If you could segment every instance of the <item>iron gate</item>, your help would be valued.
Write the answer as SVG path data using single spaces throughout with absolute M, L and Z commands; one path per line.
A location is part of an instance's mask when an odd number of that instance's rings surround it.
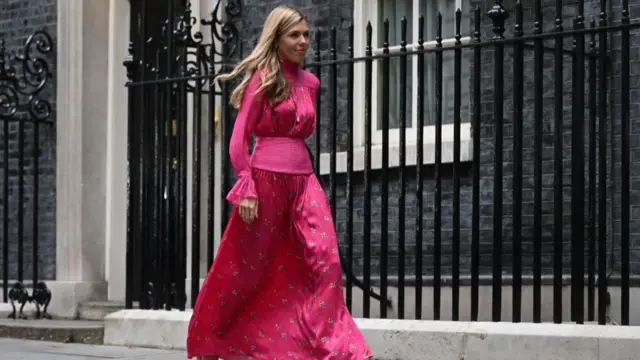
M 182 1 L 142 1 L 132 1 L 131 41 L 126 62 L 129 91 L 129 121 L 128 138 L 129 176 L 129 197 L 127 235 L 127 278 L 126 305 L 131 308 L 133 300 L 139 301 L 140 308 L 185 308 L 185 290 L 187 255 L 186 200 L 187 194 L 187 122 L 192 121 L 195 129 L 193 139 L 196 146 L 201 144 L 200 124 L 209 114 L 201 114 L 203 97 L 210 104 L 216 103 L 220 93 L 211 86 L 207 74 L 217 71 L 222 58 L 220 50 L 214 43 L 204 44 L 201 36 L 192 35 L 193 20 L 190 5 Z M 200 168 L 199 148 L 196 154 L 194 173 L 196 181 L 192 187 L 199 200 Z M 187 118 L 189 105 L 196 105 L 197 117 Z M 223 10 L 218 3 L 212 16 L 218 20 Z M 193 232 L 199 232 L 200 226 L 196 215 Z M 215 146 L 211 141 L 209 149 L 213 159 Z M 187 96 L 193 96 L 194 103 L 187 104 Z M 213 194 L 209 194 L 209 204 L 213 204 Z M 213 243 L 213 229 L 208 240 Z

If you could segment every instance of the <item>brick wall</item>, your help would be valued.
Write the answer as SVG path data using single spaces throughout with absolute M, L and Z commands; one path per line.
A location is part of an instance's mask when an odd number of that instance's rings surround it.
M 34 140 L 33 123 L 28 121 L 25 124 L 24 152 L 24 215 L 23 219 L 24 229 L 24 277 L 29 280 L 32 275 L 33 256 L 34 188 L 33 174 L 37 171 L 39 175 L 39 192 L 37 200 L 38 223 L 39 275 L 40 279 L 55 279 L 55 143 L 55 125 L 39 125 L 39 138 Z M 56 0 L 5 0 L 0 3 L 0 39 L 4 40 L 8 51 L 13 52 L 23 50 L 26 39 L 35 31 L 44 29 L 53 37 L 54 43 L 56 38 Z M 10 122 L 9 133 L 5 134 L 3 129 L 4 119 L 0 119 L 0 144 L 9 141 L 9 209 L 10 215 L 8 220 L 9 230 L 9 279 L 16 279 L 18 272 L 18 210 L 19 206 L 18 191 L 18 122 Z M 55 108 L 55 77 L 50 79 L 40 98 L 47 101 Z M 4 181 L 4 153 L 0 145 L 0 190 Z M 33 148 L 36 143 L 39 147 L 39 166 L 37 170 L 34 166 Z M 55 76 L 55 55 L 51 54 L 47 61 Z M 23 111 L 18 115 L 20 119 L 30 119 Z M 0 214 L 2 214 L 4 201 L 0 200 Z M 0 275 L 2 272 L 2 256 L 0 252 Z M 26 104 L 26 99 L 22 96 L 20 104 Z M 49 119 L 55 121 L 55 113 Z
M 640 99 L 637 95 L 640 91 L 640 60 L 637 55 L 640 44 L 640 29 L 630 31 L 630 85 L 631 89 L 630 100 L 630 136 L 629 143 L 631 148 L 630 161 L 631 188 L 629 202 L 631 206 L 630 237 L 630 258 L 632 275 L 640 274 L 640 159 L 638 155 L 640 150 L 640 134 L 637 129 L 640 124 Z M 610 117 L 615 129 L 612 136 L 611 131 L 608 135 L 613 144 L 613 179 L 612 186 L 614 195 L 608 211 L 612 213 L 613 223 L 613 232 L 615 261 L 610 266 L 615 272 L 619 272 L 621 254 L 620 239 L 621 200 L 620 192 L 621 186 L 620 177 L 621 151 L 621 123 L 620 119 L 621 103 L 620 79 L 621 71 L 621 34 L 616 32 L 609 40 L 611 55 L 613 74 L 612 78 L 608 85 L 610 94 L 609 99 L 612 109 Z M 613 0 L 610 5 L 614 10 L 611 16 L 610 24 L 616 25 L 620 24 L 621 14 L 621 0 Z M 640 20 L 640 0 L 630 0 L 630 20 L 636 22 Z M 592 13 L 599 13 L 599 2 L 592 1 Z
M 548 274 L 552 272 L 555 237 L 554 232 L 554 192 L 555 140 L 554 129 L 555 125 L 554 108 L 557 97 L 554 92 L 555 70 L 555 55 L 553 49 L 556 43 L 552 40 L 544 43 L 546 49 L 543 64 L 543 97 L 542 172 L 542 272 Z M 492 260 L 493 216 L 494 157 L 495 153 L 493 101 L 494 53 L 492 48 L 485 48 L 482 55 L 482 74 L 481 155 L 479 160 L 481 164 L 481 272 L 489 273 Z M 523 159 L 522 166 L 522 234 L 523 274 L 533 274 L 534 233 L 534 124 L 534 48 L 525 48 L 524 57 Z M 503 178 L 503 226 L 501 230 L 503 237 L 503 272 L 510 273 L 513 260 L 512 250 L 513 230 L 513 170 L 514 166 L 513 139 L 513 109 L 514 69 L 512 48 L 506 47 L 503 64 L 504 76 Z M 563 173 L 562 177 L 563 203 L 562 233 L 564 268 L 565 274 L 570 271 L 571 214 L 571 128 L 572 124 L 571 117 L 571 56 L 563 56 L 563 95 L 562 159 Z M 493 5 L 493 1 L 473 1 L 473 7 L 481 7 L 483 14 L 482 39 L 493 38 L 492 22 L 485 14 Z M 543 32 L 553 31 L 555 24 L 555 1 L 543 1 Z M 578 11 L 575 0 L 563 3 L 563 27 L 569 30 Z M 534 2 L 524 2 L 524 34 L 532 34 L 534 29 Z M 507 38 L 513 37 L 515 26 L 515 2 L 505 2 L 504 5 L 510 13 L 505 34 Z M 585 15 L 588 21 L 594 16 L 593 8 L 586 4 Z M 564 49 L 572 50 L 572 38 L 565 37 Z M 469 249 L 470 232 L 461 249 Z M 585 230 L 585 247 L 591 234 Z M 470 259 L 466 256 L 462 263 L 468 266 Z M 588 205 L 585 201 L 585 215 Z M 470 212 L 461 217 L 471 216 Z M 585 170 L 590 166 L 586 163 Z
M 482 54 L 482 137 L 480 158 L 473 160 L 481 163 L 481 273 L 491 273 L 492 258 L 493 170 L 494 143 L 493 134 L 493 53 L 489 47 Z M 554 67 L 553 52 L 546 51 L 544 65 L 544 97 L 543 172 L 543 271 L 550 274 L 553 264 L 553 172 L 554 166 L 553 109 L 555 96 L 553 92 Z M 532 273 L 533 251 L 533 158 L 533 51 L 528 48 L 525 52 L 524 84 L 525 88 L 523 171 L 523 269 L 525 273 Z M 511 273 L 513 148 L 512 99 L 513 81 L 512 50 L 506 49 L 504 61 L 505 77 L 503 195 L 503 268 L 505 273 Z M 289 3 L 297 6 L 308 15 L 311 29 L 320 29 L 323 35 L 320 45 L 324 59 L 328 57 L 328 28 L 334 24 L 338 29 L 338 57 L 347 57 L 347 28 L 353 20 L 353 0 L 327 1 L 296 0 Z M 571 148 L 571 59 L 565 56 L 563 67 L 565 83 L 563 139 L 563 190 L 564 194 L 563 239 L 565 271 L 569 271 L 570 232 Z M 471 259 L 471 245 L 472 193 L 471 162 L 462 165 L 461 194 L 461 274 L 469 273 Z M 248 54 L 260 33 L 265 15 L 281 1 L 245 0 L 242 18 L 236 22 L 243 35 L 243 55 Z M 453 187 L 450 163 L 443 166 L 442 199 L 442 264 L 444 274 L 451 272 L 452 205 Z M 425 166 L 424 197 L 424 273 L 431 274 L 433 261 L 434 189 L 433 166 Z M 406 169 L 407 177 L 405 215 L 405 239 L 407 246 L 407 274 L 413 273 L 416 217 L 415 168 Z M 397 274 L 398 254 L 398 170 L 393 168 L 389 177 L 389 256 L 390 274 Z M 362 254 L 364 185 L 362 173 L 356 173 L 355 178 L 354 211 L 355 271 L 361 274 L 363 261 Z M 617 135 L 613 142 L 615 167 L 613 192 L 618 195 L 609 198 L 608 208 L 616 209 L 613 218 L 608 210 L 608 221 L 619 233 L 619 131 L 619 91 L 613 91 L 614 112 L 611 116 Z M 380 259 L 380 234 L 381 178 L 379 172 L 373 172 L 372 265 L 376 274 Z M 328 151 L 330 135 L 328 128 L 331 103 L 328 94 L 329 81 L 326 70 L 321 78 L 323 100 L 321 126 L 322 149 Z M 346 213 L 345 177 L 339 174 L 337 198 L 332 200 L 337 206 L 337 230 L 344 244 Z M 338 129 L 345 129 L 346 95 L 346 66 L 339 69 Z M 493 36 L 491 20 L 484 14 L 495 2 L 487 0 L 470 0 L 471 8 L 479 7 L 482 12 L 482 38 L 487 39 Z M 544 1 L 544 32 L 554 27 L 555 1 Z M 577 12 L 576 1 L 563 1 L 564 26 L 569 29 Z M 533 30 L 533 1 L 526 1 L 524 12 L 524 32 L 530 34 Z M 637 230 L 640 225 L 640 210 L 634 205 L 632 215 L 632 247 L 638 247 Z M 506 36 L 510 37 L 514 28 L 515 16 L 515 1 L 505 1 L 504 5 L 511 13 L 507 26 Z M 619 69 L 620 42 L 619 35 L 614 37 L 611 45 L 614 68 Z M 587 1 L 586 18 L 588 22 L 599 13 L 599 1 Z M 639 252 L 634 250 L 631 255 L 633 273 L 640 272 Z M 639 104 L 632 104 L 632 129 L 640 120 Z M 637 20 L 640 15 L 640 1 L 632 0 L 631 17 Z M 339 151 L 345 149 L 346 131 L 340 131 L 337 135 Z M 640 84 L 635 75 L 632 79 L 632 102 Z M 619 19 L 620 0 L 613 1 L 614 19 Z M 473 13 L 468 10 L 463 18 L 472 30 Z M 640 138 L 634 133 L 630 144 L 635 150 L 640 143 Z M 632 74 L 637 74 L 639 63 L 633 56 Z M 473 78 L 463 78 L 463 89 L 473 84 Z M 637 173 L 638 158 L 633 156 L 632 175 Z M 631 205 L 638 197 L 637 190 L 632 190 Z M 566 40 L 564 48 L 571 49 L 571 40 Z M 637 178 L 632 180 L 633 189 L 637 189 Z M 324 181 L 327 192 L 329 181 L 325 176 Z M 640 42 L 637 32 L 632 41 Z M 619 237 L 614 237 L 614 244 L 619 244 Z M 590 234 L 585 231 L 585 243 Z M 619 81 L 619 76 L 614 76 L 613 81 Z M 554 46 L 551 40 L 545 46 Z
M 619 273 L 620 259 L 620 121 L 620 31 L 608 36 L 609 47 L 612 63 L 608 71 L 614 75 L 608 75 L 607 162 L 607 242 L 608 254 L 613 245 L 614 252 L 608 256 L 608 269 Z M 553 265 L 554 229 L 553 217 L 555 205 L 553 200 L 554 172 L 554 108 L 556 97 L 554 90 L 555 69 L 553 51 L 546 51 L 543 75 L 544 80 L 543 167 L 543 267 L 545 272 L 550 272 Z M 532 257 L 525 255 L 533 252 L 533 222 L 534 166 L 533 137 L 534 131 L 533 102 L 533 51 L 528 49 L 525 53 L 525 79 L 523 132 L 525 136 L 523 156 L 523 253 L 525 257 L 524 272 L 532 273 Z M 493 184 L 493 106 L 491 97 L 493 90 L 493 54 L 489 49 L 483 53 L 482 106 L 482 154 L 481 158 L 482 184 L 483 217 L 480 223 L 488 229 L 482 236 L 484 242 L 482 246 L 490 262 L 491 236 L 492 232 L 490 215 Z M 571 215 L 571 175 L 572 171 L 571 136 L 572 120 L 571 111 L 572 87 L 571 76 L 572 66 L 570 57 L 565 55 L 563 63 L 564 93 L 563 102 L 563 143 L 562 154 L 563 174 L 562 178 L 563 200 L 563 245 L 565 274 L 570 270 Z M 505 200 L 503 234 L 505 240 L 503 262 L 507 268 L 511 263 L 512 215 L 513 153 L 513 122 L 512 107 L 513 79 L 512 52 L 507 49 L 505 57 L 505 79 L 504 178 L 505 190 L 503 195 Z M 631 274 L 640 273 L 637 230 L 640 223 L 636 213 L 631 219 Z M 577 12 L 577 1 L 563 1 L 564 29 L 571 29 Z M 550 31 L 554 28 L 555 1 L 543 1 L 544 31 Z M 586 1 L 585 16 L 587 24 L 593 19 L 598 20 L 600 1 Z M 533 2 L 524 2 L 525 33 L 530 34 L 533 29 Z M 619 24 L 621 13 L 621 1 L 611 1 L 609 5 L 609 18 L 615 24 Z M 505 1 L 505 5 L 511 13 L 507 26 L 507 37 L 512 36 L 515 22 L 515 2 Z M 640 85 L 632 76 L 638 73 L 640 62 L 632 57 L 631 70 L 631 92 L 636 94 Z M 631 129 L 640 121 L 639 108 L 631 96 Z M 640 1 L 630 1 L 632 21 L 640 19 Z M 631 36 L 632 54 L 640 39 L 640 32 L 634 31 Z M 484 18 L 483 37 L 492 36 L 490 21 Z M 638 136 L 632 133 L 630 141 L 632 152 L 640 145 Z M 494 1 L 475 1 L 475 5 L 486 11 Z M 631 157 L 632 183 L 636 182 L 633 177 L 638 165 L 638 158 Z M 632 210 L 638 195 L 632 184 L 631 202 Z M 585 127 L 588 128 L 589 104 L 585 102 Z M 565 38 L 564 49 L 572 49 L 572 38 Z M 588 204 L 585 200 L 585 223 L 590 221 L 587 210 Z M 591 234 L 585 230 L 585 248 Z M 545 46 L 551 48 L 555 45 L 553 41 L 546 41 Z M 598 164 L 589 165 L 588 159 L 585 164 L 585 171 Z M 600 186 L 599 182 L 590 185 L 585 175 L 586 186 Z M 585 136 L 585 144 L 588 144 L 588 129 Z M 594 235 L 599 232 L 597 226 Z M 589 85 L 586 80 L 585 89 Z

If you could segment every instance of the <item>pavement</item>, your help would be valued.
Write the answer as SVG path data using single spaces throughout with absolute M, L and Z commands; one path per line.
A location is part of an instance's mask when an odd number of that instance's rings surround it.
M 67 344 L 38 341 L 0 338 L 0 359 L 5 360 L 115 360 L 186 360 L 186 353 L 183 351 L 175 351 L 135 348 L 79 344 Z

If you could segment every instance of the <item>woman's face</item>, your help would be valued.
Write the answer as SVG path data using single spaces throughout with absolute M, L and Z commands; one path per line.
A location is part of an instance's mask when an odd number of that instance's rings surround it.
M 284 34 L 280 37 L 278 50 L 281 57 L 299 64 L 303 62 L 307 50 L 309 45 L 309 28 L 306 21 L 302 20 L 291 28 Z

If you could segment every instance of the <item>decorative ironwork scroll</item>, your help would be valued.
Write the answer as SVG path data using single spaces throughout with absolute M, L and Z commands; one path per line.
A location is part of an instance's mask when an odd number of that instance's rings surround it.
M 4 127 L 4 142 L 8 142 L 9 122 L 17 122 L 19 126 L 19 146 L 18 177 L 20 181 L 18 193 L 18 206 L 25 207 L 24 185 L 25 167 L 24 160 L 26 150 L 24 146 L 24 123 L 29 122 L 34 123 L 33 130 L 34 144 L 33 157 L 37 158 L 39 152 L 38 145 L 38 124 L 53 124 L 52 115 L 53 111 L 50 100 L 54 93 L 44 91 L 53 77 L 51 59 L 54 43 L 50 35 L 44 29 L 33 33 L 26 41 L 22 48 L 13 54 L 6 49 L 4 41 L 0 41 L 0 122 Z M 23 249 L 25 241 L 24 228 L 26 224 L 24 214 L 19 211 L 18 228 L 18 238 L 11 238 L 7 229 L 10 223 L 9 214 L 6 210 L 9 206 L 8 200 L 9 194 L 3 193 L 3 197 L 5 212 L 3 218 L 3 265 L 4 301 L 10 301 L 13 310 L 9 317 L 15 319 L 27 319 L 23 311 L 26 303 L 33 303 L 36 307 L 36 318 L 51 318 L 47 311 L 52 295 L 46 284 L 38 279 L 38 230 L 38 218 L 37 211 L 32 215 L 33 227 L 33 276 L 32 280 L 33 290 L 29 293 L 23 281 Z M 9 288 L 9 241 L 17 239 L 18 253 L 18 280 Z M 4 179 L 6 192 L 9 179 L 8 151 L 5 145 L 4 152 Z M 34 171 L 34 187 L 38 187 L 37 175 L 38 170 L 37 165 Z M 38 201 L 36 195 L 31 201 Z

